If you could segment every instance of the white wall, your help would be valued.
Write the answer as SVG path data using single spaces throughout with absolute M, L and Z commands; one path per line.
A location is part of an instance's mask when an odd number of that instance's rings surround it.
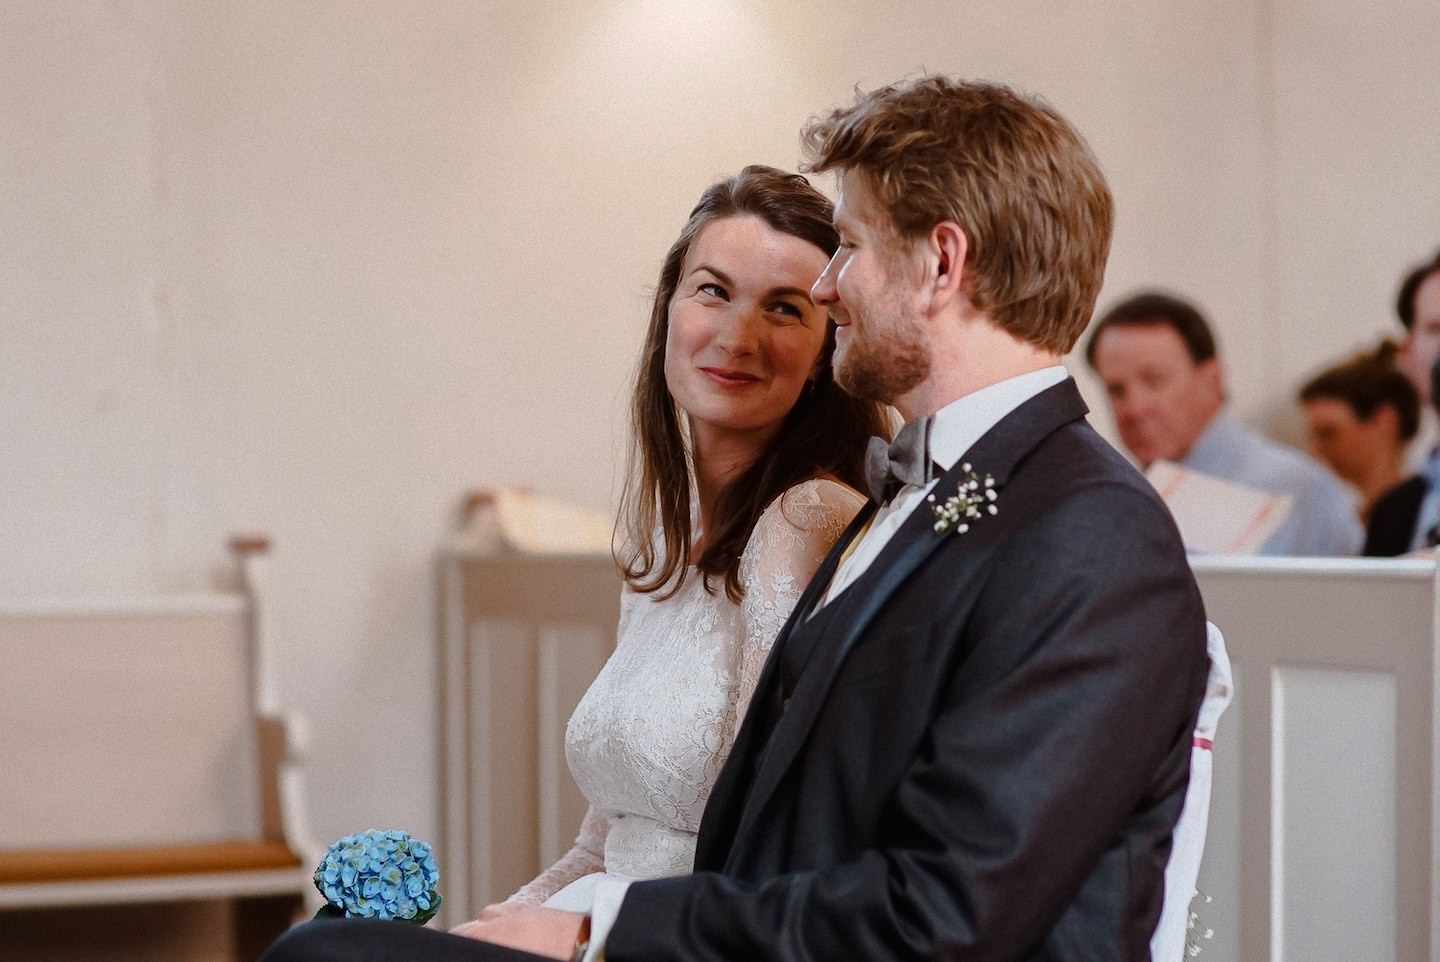
M 806 0 L 640 0 L 185 3 L 180 0 L 0 0 L 0 510 L 0 596 L 138 592 L 200 587 L 225 563 L 224 538 L 242 528 L 272 535 L 275 638 L 289 667 L 281 693 L 313 719 L 315 824 L 322 838 L 380 822 L 434 834 L 433 552 L 448 532 L 462 492 L 477 485 L 516 484 L 610 510 L 624 439 L 623 400 L 657 263 L 702 187 L 750 161 L 794 166 L 800 123 L 866 87 L 924 70 L 1000 78 L 1047 96 L 1086 131 L 1110 174 L 1120 213 L 1106 299 L 1143 284 L 1167 284 L 1204 302 L 1220 329 L 1240 413 L 1275 422 L 1304 372 L 1390 328 L 1389 297 L 1403 268 L 1440 245 L 1440 126 L 1430 122 L 1440 89 L 1432 0 L 1357 5 L 1294 0 L 1128 3 Z

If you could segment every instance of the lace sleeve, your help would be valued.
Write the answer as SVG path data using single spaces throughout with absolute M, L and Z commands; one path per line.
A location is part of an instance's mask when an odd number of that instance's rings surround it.
M 609 818 L 590 807 L 586 812 L 573 847 L 553 865 L 505 900 L 505 904 L 539 904 L 570 883 L 583 876 L 604 870 L 604 844 L 609 826 Z
M 816 479 L 791 487 L 767 507 L 762 514 L 742 557 L 741 576 L 745 594 L 741 605 L 744 633 L 740 648 L 737 728 L 743 716 L 774 641 L 818 566 L 853 517 L 865 503 L 863 495 L 836 481 Z

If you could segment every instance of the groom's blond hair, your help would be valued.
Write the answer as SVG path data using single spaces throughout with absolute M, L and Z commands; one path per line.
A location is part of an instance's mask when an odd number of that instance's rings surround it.
M 862 176 L 899 236 L 913 239 L 947 219 L 960 225 L 968 240 L 966 293 L 973 305 L 1014 336 L 1061 355 L 1071 349 L 1091 318 L 1103 278 L 1112 229 L 1113 201 L 1097 161 L 1079 132 L 1050 106 L 998 84 L 927 77 L 907 84 L 888 86 L 859 96 L 854 104 L 811 122 L 802 133 L 810 171 L 855 170 Z

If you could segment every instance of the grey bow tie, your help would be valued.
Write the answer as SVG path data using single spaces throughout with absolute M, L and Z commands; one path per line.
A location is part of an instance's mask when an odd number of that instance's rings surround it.
M 938 474 L 928 451 L 933 417 L 925 416 L 903 425 L 893 441 L 887 444 L 882 438 L 872 437 L 869 442 L 865 466 L 866 480 L 870 493 L 877 503 L 883 503 L 891 498 L 902 485 L 924 486 Z

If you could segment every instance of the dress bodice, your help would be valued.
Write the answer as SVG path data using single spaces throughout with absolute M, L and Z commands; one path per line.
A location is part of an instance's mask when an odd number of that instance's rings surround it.
M 566 756 L 577 783 L 591 805 L 613 817 L 641 816 L 667 827 L 693 833 L 697 829 L 705 800 L 735 733 L 739 671 L 740 608 L 721 592 L 713 596 L 692 568 L 676 594 L 658 602 L 653 595 L 624 591 L 617 648 L 577 707 L 566 729 Z M 607 849 L 607 866 L 614 867 Z
M 864 501 L 854 490 L 829 480 L 812 480 L 792 487 L 765 508 L 741 556 L 739 574 L 744 598 L 737 604 L 729 600 L 718 578 L 711 593 L 693 567 L 685 573 L 678 592 L 663 598 L 626 589 L 622 597 L 617 647 L 578 705 L 566 729 L 566 755 L 575 781 L 591 805 L 574 851 L 516 896 L 544 898 L 585 871 L 602 871 L 630 878 L 649 878 L 690 872 L 698 826 L 709 792 L 725 760 L 773 641 L 819 562 Z

